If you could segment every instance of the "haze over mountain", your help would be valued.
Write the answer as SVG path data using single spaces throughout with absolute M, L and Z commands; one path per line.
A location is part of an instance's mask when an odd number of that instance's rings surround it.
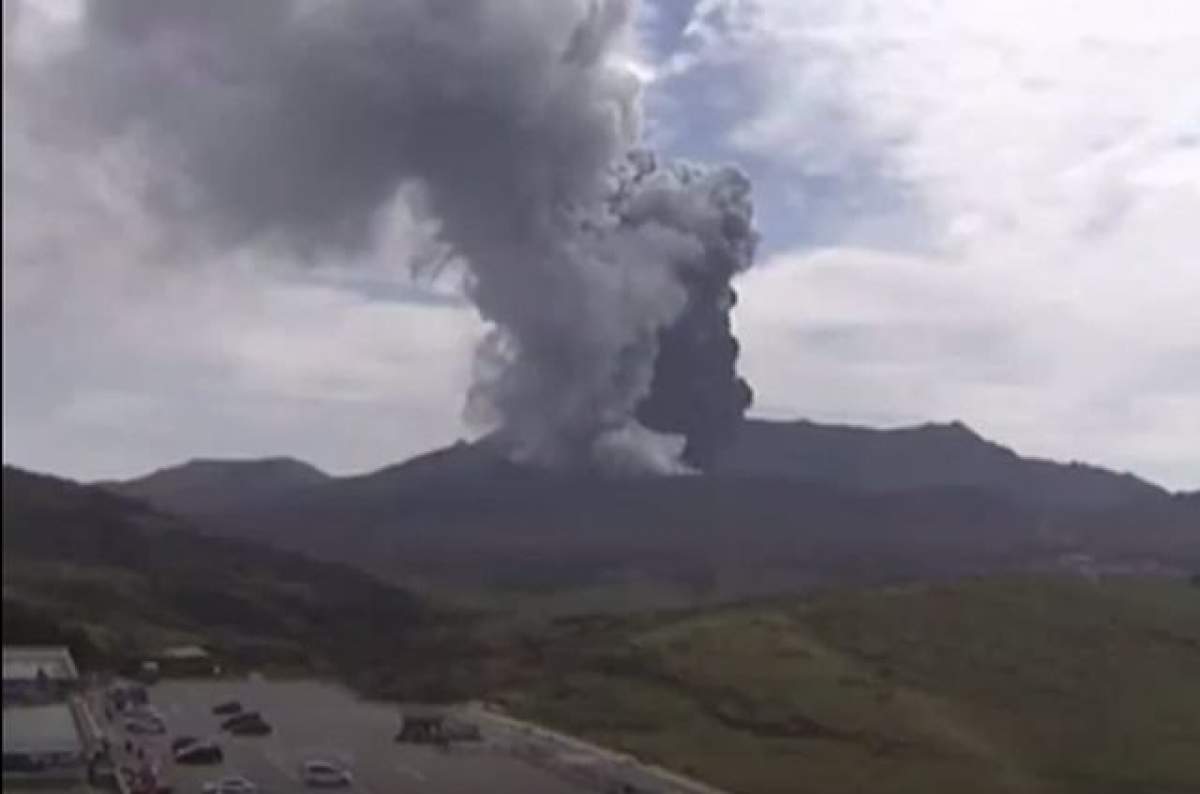
M 524 591 L 637 586 L 648 582 L 697 597 L 718 599 L 837 581 L 885 581 L 1065 564 L 1139 566 L 1152 570 L 1184 568 L 1200 557 L 1200 512 L 1194 502 L 1134 477 L 1088 466 L 1026 459 L 955 424 L 886 431 L 757 421 L 747 424 L 745 435 L 715 473 L 694 477 L 614 478 L 525 467 L 509 462 L 487 441 L 454 445 L 365 475 L 299 483 L 292 489 L 262 488 L 245 477 L 230 477 L 228 491 L 202 505 L 193 498 L 214 475 L 191 464 L 111 487 L 195 517 L 210 531 L 248 537 L 363 568 L 384 577 L 456 587 L 511 588 Z M 231 467 L 245 475 L 257 470 L 240 462 Z
M 120 483 L 99 483 L 103 486 L 132 497 L 144 499 L 171 511 L 193 514 L 224 510 L 246 504 L 279 498 L 291 491 L 330 480 L 330 476 L 313 465 L 290 457 L 239 460 L 193 459 L 182 464 L 161 469 L 138 479 Z

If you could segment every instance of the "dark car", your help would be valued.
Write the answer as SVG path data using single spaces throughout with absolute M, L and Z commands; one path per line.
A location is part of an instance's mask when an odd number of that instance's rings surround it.
M 117 788 L 117 769 L 109 756 L 102 754 L 98 754 L 89 761 L 87 769 L 88 783 L 95 787 L 104 787 Z
M 242 704 L 235 700 L 221 703 L 213 707 L 212 712 L 218 715 L 227 715 L 236 714 L 242 711 Z
M 172 741 L 170 746 L 172 753 L 177 753 L 184 748 L 197 743 L 200 739 L 190 736 L 179 736 Z
M 42 759 L 26 753 L 11 753 L 5 752 L 3 756 L 3 773 L 37 773 L 43 771 L 47 763 Z
M 163 721 L 156 719 L 145 717 L 140 717 L 127 720 L 124 726 L 126 732 L 132 735 L 162 735 L 166 733 L 166 726 Z
M 256 716 L 255 717 L 238 721 L 231 725 L 228 730 L 231 734 L 241 736 L 247 735 L 252 736 L 268 735 L 273 732 L 272 726 L 260 717 Z
M 456 721 L 450 721 L 446 724 L 444 732 L 446 737 L 452 741 L 465 742 L 477 742 L 482 741 L 482 733 L 478 725 L 470 722 Z
M 177 764 L 199 765 L 218 764 L 223 761 L 223 753 L 219 746 L 212 742 L 195 742 L 175 752 L 174 757 Z
M 259 721 L 263 720 L 259 712 L 243 712 L 225 719 L 221 724 L 221 730 L 230 730 L 236 725 L 244 722 Z
M 350 771 L 332 761 L 318 760 L 305 761 L 302 767 L 302 780 L 306 786 L 316 788 L 341 788 L 351 786 L 354 781 Z

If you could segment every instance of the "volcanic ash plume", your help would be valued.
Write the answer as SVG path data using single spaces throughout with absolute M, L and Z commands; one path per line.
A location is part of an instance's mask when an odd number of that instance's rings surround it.
M 578 465 L 632 472 L 680 471 L 707 464 L 739 421 L 752 395 L 735 370 L 737 344 L 730 332 L 731 278 L 750 264 L 755 243 L 748 180 L 735 169 L 662 162 L 637 148 L 640 120 L 639 83 L 630 70 L 632 3 L 573 0 L 92 0 L 79 48 L 59 65 L 56 95 L 110 136 L 135 137 L 163 177 L 149 188 L 167 221 L 201 237 L 203 246 L 272 242 L 305 259 L 367 252 L 375 243 L 378 220 L 397 195 L 419 194 L 445 244 L 469 271 L 467 293 L 492 329 L 480 347 L 467 415 L 497 428 L 515 457 L 549 465 Z

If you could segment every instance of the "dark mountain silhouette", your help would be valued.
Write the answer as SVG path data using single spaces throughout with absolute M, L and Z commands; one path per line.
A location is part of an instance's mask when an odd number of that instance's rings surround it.
M 832 484 L 846 488 L 876 492 L 892 492 L 932 487 L 957 486 L 982 488 L 1032 506 L 1077 509 L 1103 509 L 1132 501 L 1165 497 L 1166 491 L 1134 476 L 1080 463 L 1064 464 L 1046 460 L 1024 458 L 1007 448 L 983 438 L 962 423 L 934 424 L 891 430 L 820 424 L 806 421 L 786 422 L 746 420 L 735 444 L 721 460 L 717 471 L 745 476 L 769 476 Z
M 1028 506 L 1040 508 L 1104 509 L 1125 503 L 1166 497 L 1165 489 L 1132 475 L 1085 464 L 1027 458 L 984 438 L 959 422 L 889 430 L 812 423 L 746 420 L 738 438 L 709 476 L 781 479 L 836 486 L 845 490 L 884 493 L 947 487 L 968 487 L 990 492 Z M 474 479 L 519 476 L 516 466 L 506 465 L 488 441 L 471 444 L 460 443 L 360 477 L 333 478 L 307 463 L 287 458 L 255 460 L 196 460 L 132 480 L 102 484 L 112 490 L 145 499 L 164 508 L 188 514 L 221 513 L 283 499 L 288 494 L 338 479 L 345 484 L 396 473 L 404 489 L 446 486 L 455 488 Z
M 186 638 L 203 641 L 238 659 L 339 664 L 351 657 L 376 653 L 371 644 L 392 649 L 414 629 L 428 624 L 437 614 L 420 599 L 355 569 L 244 541 L 199 535 L 188 521 L 161 512 L 142 502 L 64 480 L 5 466 L 3 472 L 4 629 L 5 642 L 68 640 L 86 659 L 123 654 Z
M 258 540 L 364 568 L 383 577 L 461 587 L 554 591 L 566 587 L 607 587 L 630 581 L 662 582 L 696 596 L 718 598 L 784 590 L 822 582 L 889 581 L 1048 565 L 1096 552 L 1102 565 L 1139 555 L 1157 566 L 1181 564 L 1196 554 L 1200 539 L 1186 529 L 1197 508 L 1139 479 L 1091 467 L 1026 460 L 956 424 L 887 432 L 751 421 L 746 437 L 717 473 L 690 477 L 617 479 L 528 468 L 509 462 L 488 442 L 460 443 L 366 475 L 326 479 L 265 500 L 216 501 L 197 510 L 162 493 L 156 503 L 202 517 L 208 529 Z
M 1091 510 L 1077 517 L 1074 524 L 1079 528 L 1077 536 L 1085 547 L 1099 555 L 1122 558 L 1155 557 L 1164 560 L 1171 560 L 1200 569 L 1200 493 L 1179 493 L 1163 499 L 1128 503 L 1106 510 Z
M 195 459 L 182 464 L 161 469 L 139 478 L 118 483 L 108 482 L 100 485 L 129 496 L 146 500 L 166 509 L 186 514 L 222 511 L 274 500 L 293 490 L 317 484 L 330 479 L 329 475 L 312 465 L 292 458 L 240 459 Z

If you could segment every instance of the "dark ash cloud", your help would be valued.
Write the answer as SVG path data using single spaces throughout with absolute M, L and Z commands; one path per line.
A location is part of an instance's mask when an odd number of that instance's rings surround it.
M 664 465 L 661 449 L 674 443 L 644 429 L 687 435 L 686 460 L 705 464 L 750 403 L 750 389 L 735 375 L 737 345 L 730 332 L 731 278 L 750 264 L 755 244 L 747 179 L 734 169 L 661 163 L 651 155 L 635 154 L 640 128 L 640 85 L 626 64 L 633 11 L 630 1 L 286 0 L 97 0 L 87 6 L 81 46 L 57 62 L 45 78 L 45 93 L 82 143 L 97 134 L 134 142 L 150 163 L 143 197 L 183 243 L 206 251 L 266 243 L 302 260 L 373 255 L 381 215 L 400 193 L 417 195 L 450 253 L 468 267 L 468 296 L 493 329 L 479 351 L 476 381 L 469 397 L 470 415 L 499 427 L 518 457 L 549 464 L 620 462 L 621 469 L 681 469 L 682 461 Z

